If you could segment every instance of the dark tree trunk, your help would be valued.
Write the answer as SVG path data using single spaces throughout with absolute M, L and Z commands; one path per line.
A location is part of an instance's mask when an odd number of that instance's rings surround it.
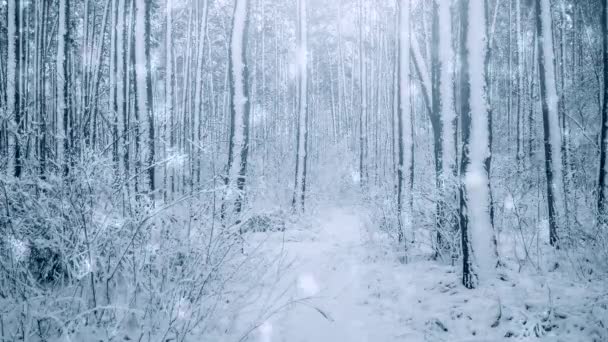
M 544 149 L 547 199 L 549 220 L 549 241 L 552 246 L 558 247 L 558 214 L 556 201 L 562 201 L 556 197 L 561 195 L 556 192 L 554 188 L 557 182 L 562 182 L 553 171 L 557 168 L 561 168 L 561 165 L 557 165 L 552 144 L 553 134 L 559 134 L 559 132 L 553 131 L 550 120 L 550 116 L 556 113 L 551 113 L 549 91 L 548 87 L 555 85 L 548 82 L 547 68 L 553 68 L 553 65 L 546 65 L 545 55 L 546 53 L 544 39 L 548 39 L 552 32 L 544 32 L 543 27 L 543 20 L 548 20 L 542 16 L 546 14 L 541 9 L 541 2 L 546 0 L 535 0 L 536 28 L 539 39 L 538 52 L 538 58 L 540 85 L 540 91 L 542 107 L 543 127 Z M 561 145 L 557 148 L 561 149 Z
M 12 102 L 15 125 L 17 132 L 8 133 L 14 135 L 13 139 L 14 148 L 13 155 L 8 158 L 14 158 L 14 168 L 12 172 L 15 177 L 20 177 L 22 172 L 22 157 L 20 141 L 23 130 L 22 124 L 21 93 L 20 91 L 21 87 L 21 56 L 22 52 L 21 45 L 21 0 L 9 0 L 12 4 L 9 8 L 8 16 L 11 16 L 14 24 L 14 35 L 8 37 L 8 44 L 14 45 L 13 55 L 9 57 L 8 63 L 14 65 L 14 73 L 11 75 L 7 75 L 7 89 L 14 88 L 8 97 L 8 101 Z
M 443 157 L 443 123 L 441 119 L 441 108 L 440 79 L 442 64 L 441 66 L 439 46 L 440 41 L 438 3 L 433 0 L 432 6 L 431 51 L 431 109 L 430 118 L 433 134 L 433 152 L 435 172 L 435 185 L 438 192 L 442 192 L 442 177 L 444 172 Z M 439 193 L 439 198 L 436 203 L 436 231 L 437 246 L 436 255 L 446 252 L 448 248 L 448 242 L 445 238 L 444 231 L 447 227 L 447 204 L 445 201 L 446 194 Z
M 600 148 L 600 168 L 598 184 L 598 208 L 599 220 L 603 223 L 606 219 L 607 210 L 606 201 L 607 194 L 606 179 L 608 172 L 607 158 L 608 140 L 608 0 L 602 0 L 602 37 L 603 61 L 603 76 L 604 80 L 603 97 L 603 101 L 601 119 Z
M 145 0 L 145 19 L 144 26 L 145 30 L 144 34 L 145 44 L 145 73 L 146 90 L 147 114 L 146 112 L 148 123 L 148 143 L 147 166 L 148 180 L 150 193 L 153 194 L 156 189 L 155 180 L 155 126 L 153 100 L 152 75 L 151 67 L 150 46 L 151 24 L 151 10 L 152 0 Z

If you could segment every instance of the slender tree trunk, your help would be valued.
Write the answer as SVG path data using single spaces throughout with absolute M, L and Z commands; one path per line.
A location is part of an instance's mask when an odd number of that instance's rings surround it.
M 138 111 L 138 116 L 140 120 L 146 118 L 147 122 L 148 144 L 145 156 L 147 179 L 147 186 L 151 196 L 155 190 L 155 132 L 154 121 L 152 84 L 150 54 L 150 0 L 136 0 L 136 7 L 135 32 L 135 70 L 137 94 L 136 98 Z
M 566 43 L 565 39 L 566 33 L 566 11 L 564 2 L 562 1 L 561 5 L 560 16 L 561 20 L 559 33 L 560 37 L 560 84 L 558 108 L 561 125 L 562 144 L 561 146 L 563 175 L 561 180 L 564 194 L 564 213 L 569 213 L 569 204 L 568 195 L 569 193 L 568 182 L 570 175 L 569 145 L 568 123 L 566 109 Z M 565 230 L 568 230 L 569 226 L 569 217 L 565 215 L 563 222 Z
M 93 43 L 94 27 L 90 28 L 91 7 L 95 8 L 95 6 L 91 6 L 90 0 L 84 0 L 83 40 L 81 53 L 82 55 L 82 79 L 81 102 L 81 121 L 79 125 L 86 147 L 90 144 L 90 92 L 91 74 L 92 60 L 94 53 Z M 95 12 L 93 8 L 93 18 L 95 18 Z
M 365 152 L 364 139 L 365 138 L 364 123 L 367 105 L 365 95 L 365 70 L 364 72 L 365 64 L 365 55 L 363 45 L 363 28 L 364 24 L 363 19 L 364 14 L 363 11 L 363 0 L 359 0 L 359 66 L 360 105 L 359 118 L 359 179 L 361 186 L 365 186 L 364 163 L 364 156 Z
M 399 227 L 399 240 L 404 246 L 404 251 L 407 251 L 406 233 L 410 233 L 412 217 L 411 207 L 408 205 L 411 201 L 412 196 L 411 189 L 411 180 L 413 158 L 412 149 L 413 145 L 412 136 L 412 119 L 410 99 L 410 0 L 400 0 L 399 6 L 398 61 L 398 77 L 399 79 L 397 87 L 398 99 L 398 166 L 397 173 L 398 181 L 397 208 Z
M 446 205 L 443 196 L 445 196 L 442 178 L 445 172 L 443 162 L 443 129 L 441 93 L 440 94 L 442 62 L 440 55 L 446 51 L 440 51 L 443 46 L 440 47 L 440 19 L 439 6 L 446 6 L 445 1 L 434 1 L 431 5 L 432 11 L 431 33 L 430 52 L 431 71 L 430 105 L 431 109 L 430 118 L 433 134 L 433 149 L 435 172 L 435 186 L 441 197 L 436 204 L 436 219 L 437 241 L 437 247 L 445 251 L 447 241 L 442 237 L 445 237 L 446 221 Z
M 531 72 L 528 78 L 529 79 L 528 104 L 528 120 L 527 124 L 528 128 L 528 159 L 531 160 L 534 158 L 535 139 L 534 135 L 535 131 L 535 125 L 536 121 L 534 116 L 535 100 L 535 92 L 538 88 L 536 76 L 538 73 L 538 59 L 539 55 L 538 46 L 538 36 L 535 29 L 532 40 L 532 48 L 531 63 L 532 65 Z
M 342 40 L 342 27 L 341 20 L 337 20 L 338 42 L 338 60 L 337 64 L 338 68 L 337 73 L 337 107 L 338 105 L 337 114 L 337 124 L 336 131 L 338 136 L 341 136 L 342 132 L 342 119 L 344 115 L 344 108 L 346 103 L 345 98 L 346 94 L 345 89 L 345 83 L 343 55 Z M 342 0 L 338 0 L 338 14 L 340 17 L 342 2 Z
M 196 140 L 200 145 L 201 141 L 201 131 L 203 116 L 203 94 L 204 78 L 205 56 L 205 39 L 207 28 L 208 6 L 208 0 L 205 0 L 203 4 L 200 27 L 198 31 L 197 50 L 197 65 L 195 89 L 195 109 L 193 114 L 197 116 L 197 121 L 198 125 L 195 132 L 193 128 L 193 138 L 196 131 Z M 200 152 L 197 147 L 196 160 L 196 165 L 195 170 L 197 183 L 200 183 L 201 169 L 200 171 L 201 163 Z
M 57 146 L 57 156 L 64 176 L 67 176 L 69 172 L 71 153 L 68 144 L 69 133 L 68 126 L 70 98 L 69 94 L 70 86 L 70 77 L 68 71 L 67 54 L 69 53 L 70 35 L 69 21 L 70 5 L 70 0 L 60 0 L 59 13 L 58 41 L 56 66 L 57 76 L 57 123 L 58 131 L 60 131 Z
M 441 52 L 439 58 L 438 83 L 439 100 L 441 123 L 441 135 L 440 139 L 441 147 L 441 165 L 439 183 L 440 198 L 437 211 L 439 228 L 438 245 L 446 253 L 449 246 L 445 243 L 448 236 L 441 236 L 442 233 L 454 233 L 458 231 L 457 206 L 458 191 L 457 187 L 456 142 L 456 134 L 457 118 L 455 110 L 454 91 L 454 54 L 452 46 L 452 18 L 451 13 L 452 1 L 444 1 L 438 3 L 437 27 L 438 33 L 437 49 Z
M 8 129 L 8 166 L 7 173 L 12 174 L 16 177 L 20 177 L 22 169 L 21 160 L 20 131 L 21 121 L 20 81 L 21 57 L 20 21 L 21 17 L 20 12 L 21 4 L 21 0 L 8 0 L 8 17 L 7 40 L 8 44 L 7 59 L 7 76 L 6 81 L 8 112 L 14 119 L 14 127 L 9 120 Z
M 117 47 L 116 42 L 117 34 L 116 25 L 118 6 L 117 0 L 111 0 L 110 43 L 110 71 L 109 69 L 110 77 L 110 105 L 112 117 L 112 157 L 116 178 L 119 179 L 120 171 L 119 144 L 119 133 L 118 126 L 119 124 L 117 95 L 118 91 L 117 82 L 117 65 L 118 61 L 117 56 Z
M 104 47 L 106 41 L 105 36 L 106 28 L 111 7 L 112 0 L 106 0 L 103 13 L 101 29 L 99 35 L 99 39 L 96 45 L 98 48 L 96 52 L 94 69 L 92 74 L 91 87 L 90 93 L 92 94 L 92 100 L 93 102 L 91 110 L 92 119 L 91 134 L 91 147 L 94 151 L 98 142 L 98 132 L 99 128 L 98 124 L 99 110 L 99 87 L 101 80 L 101 70 L 103 55 Z
M 40 128 L 39 129 L 39 143 L 38 141 L 40 175 L 42 180 L 46 180 L 47 166 L 47 117 L 46 88 L 47 77 L 45 55 L 47 39 L 47 20 L 49 4 L 43 2 L 40 6 L 40 19 L 39 46 L 38 44 L 39 52 L 37 53 L 39 60 L 39 69 L 40 77 L 38 85 L 38 93 L 37 95 L 39 99 L 38 114 Z
M 512 152 L 512 144 L 513 108 L 513 83 L 512 79 L 513 69 L 513 37 L 512 30 L 513 16 L 512 1 L 509 1 L 508 8 L 508 30 L 507 34 L 508 38 L 507 49 L 507 69 L 506 90 L 507 94 L 506 98 L 507 104 L 507 145 L 509 157 Z
M 524 37 L 522 32 L 521 11 L 521 0 L 516 0 L 516 30 L 517 52 L 517 98 L 516 141 L 517 146 L 516 149 L 516 161 L 518 170 L 522 170 L 523 154 L 523 108 L 524 84 L 524 74 L 525 70 L 524 59 Z
M 175 132 L 176 126 L 174 108 L 175 80 L 175 74 L 173 66 L 174 60 L 173 25 L 173 15 L 172 0 L 167 0 L 167 6 L 165 48 L 166 55 L 165 74 L 165 112 L 169 122 L 169 139 L 170 153 L 176 153 L 175 148 Z M 175 171 L 172 167 L 170 171 L 171 173 L 169 183 L 171 198 L 174 196 L 175 190 Z
M 604 81 L 603 94 L 603 100 L 601 120 L 600 143 L 600 168 L 598 184 L 598 205 L 599 222 L 604 223 L 606 222 L 607 212 L 606 197 L 607 199 L 607 188 L 606 179 L 608 172 L 607 158 L 608 140 L 608 0 L 602 0 L 602 24 L 603 76 Z
M 142 118 L 140 106 L 140 93 L 144 91 L 141 87 L 141 85 L 137 75 L 137 65 L 144 65 L 137 62 L 136 49 L 137 32 L 133 35 L 129 42 L 130 47 L 129 56 L 131 62 L 129 71 L 132 84 L 129 86 L 133 88 L 132 96 L 129 91 L 129 105 L 131 106 L 133 117 L 132 123 L 133 129 L 133 155 L 132 159 L 134 164 L 134 178 L 133 176 L 135 197 L 136 201 L 139 201 L 143 189 L 140 188 L 140 173 L 142 168 L 141 151 L 141 120 Z M 137 20 L 135 2 L 132 7 L 131 23 L 131 27 L 133 27 Z M 141 68 L 139 73 L 141 76 Z
M 295 185 L 292 205 L 294 210 L 304 211 L 305 207 L 305 197 L 307 164 L 308 112 L 308 83 L 307 48 L 307 33 L 306 4 L 307 0 L 298 0 L 297 42 L 298 46 L 298 51 L 297 66 L 298 70 L 297 101 L 297 140 L 296 163 Z

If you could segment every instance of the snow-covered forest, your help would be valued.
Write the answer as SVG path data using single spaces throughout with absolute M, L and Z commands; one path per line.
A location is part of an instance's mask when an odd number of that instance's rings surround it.
M 608 341 L 608 0 L 0 0 L 0 341 L 315 341 Z

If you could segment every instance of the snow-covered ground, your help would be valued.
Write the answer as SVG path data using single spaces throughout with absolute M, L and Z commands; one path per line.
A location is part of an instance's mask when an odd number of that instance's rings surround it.
M 407 264 L 401 263 L 392 244 L 372 227 L 367 211 L 357 205 L 320 209 L 315 219 L 303 220 L 284 232 L 253 233 L 249 242 L 262 238 L 270 248 L 266 253 L 276 253 L 278 247 L 282 266 L 278 273 L 266 278 L 261 295 L 256 296 L 257 302 L 233 318 L 238 321 L 233 332 L 237 340 L 266 342 L 381 341 L 491 341 L 514 340 L 579 341 L 608 341 L 608 298 L 606 294 L 606 283 L 573 281 L 573 275 L 559 269 L 553 272 L 520 271 L 510 265 L 508 256 L 503 259 L 505 266 L 501 268 L 501 278 L 492 285 L 485 285 L 476 290 L 469 290 L 461 286 L 459 268 L 437 262 L 421 256 L 411 257 Z
M 291 272 L 297 298 L 309 298 L 270 319 L 259 333 L 260 341 L 385 341 L 391 339 L 391 326 L 383 325 L 383 318 L 368 301 L 373 291 L 367 279 L 370 271 L 369 264 L 365 262 L 366 257 L 363 242 L 364 227 L 360 216 L 350 209 L 329 209 L 320 216 L 320 224 L 314 237 L 289 243 L 290 252 L 296 256 L 296 262 Z

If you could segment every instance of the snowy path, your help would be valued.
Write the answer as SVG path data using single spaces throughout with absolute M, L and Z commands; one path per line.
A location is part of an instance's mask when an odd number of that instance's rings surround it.
M 303 304 L 297 304 L 273 318 L 268 325 L 261 328 L 260 341 L 388 341 L 392 340 L 390 329 L 382 329 L 378 320 L 378 313 L 371 309 L 367 300 L 372 294 L 364 267 L 366 258 L 365 249 L 362 245 L 364 241 L 364 217 L 350 209 L 328 209 L 318 221 L 323 223 L 318 228 L 318 235 L 312 240 L 289 243 L 290 253 L 294 254 L 297 262 L 291 271 L 297 288 L 296 298 L 310 298 Z

